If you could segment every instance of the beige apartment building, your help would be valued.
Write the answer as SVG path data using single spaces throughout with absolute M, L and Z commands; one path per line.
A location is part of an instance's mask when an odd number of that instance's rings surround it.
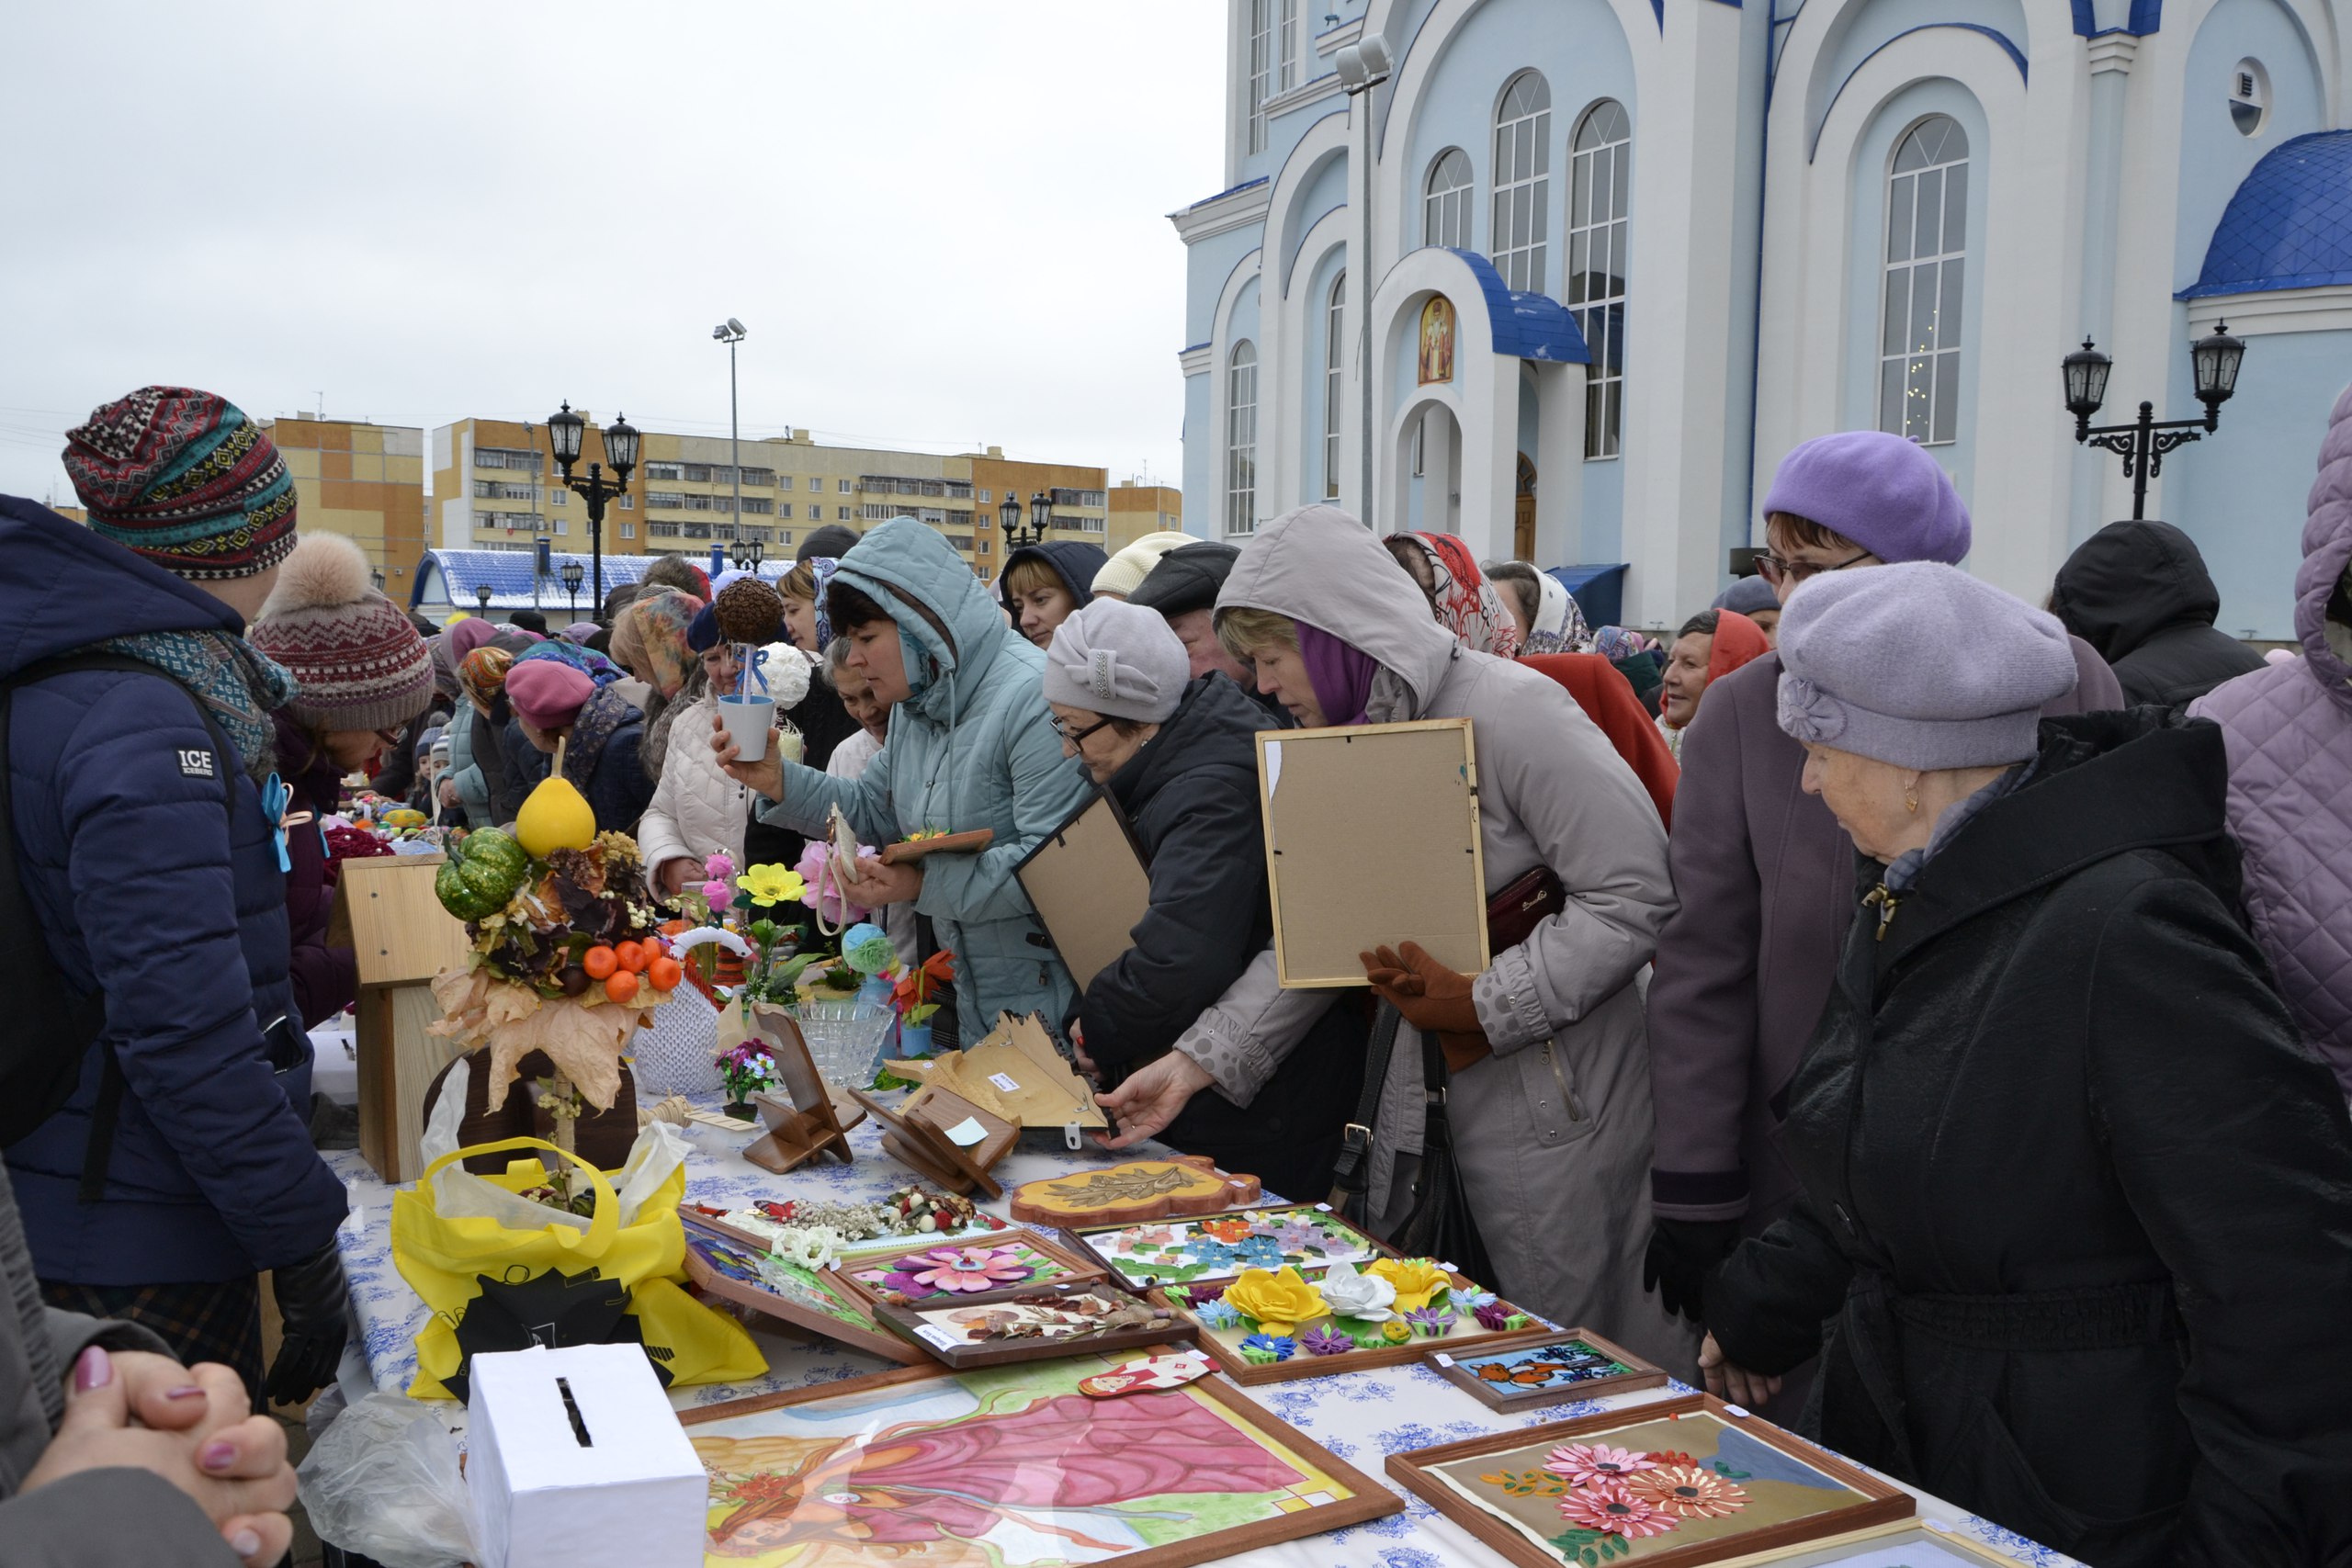
M 297 492 L 297 525 L 300 530 L 337 532 L 352 538 L 364 548 L 386 594 L 405 604 L 421 554 L 425 547 L 423 429 L 356 421 L 317 419 L 297 413 L 264 423 L 288 468 Z

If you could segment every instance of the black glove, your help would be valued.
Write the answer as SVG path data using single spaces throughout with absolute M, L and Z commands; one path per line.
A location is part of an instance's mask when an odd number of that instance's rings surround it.
M 284 1341 L 268 1374 L 265 1390 L 272 1404 L 300 1403 L 334 1380 L 347 1336 L 347 1287 L 337 1247 L 332 1243 L 307 1260 L 273 1270 L 273 1291 L 283 1324 Z
M 1679 1314 L 1697 1325 L 1703 1322 L 1704 1282 L 1736 1249 L 1740 1238 L 1740 1220 L 1693 1221 L 1656 1218 L 1644 1265 L 1644 1289 L 1657 1292 L 1668 1315 Z

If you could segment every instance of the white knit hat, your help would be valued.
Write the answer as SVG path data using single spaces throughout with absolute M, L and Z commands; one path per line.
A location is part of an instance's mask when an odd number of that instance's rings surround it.
M 1190 673 L 1189 654 L 1159 614 L 1114 599 L 1096 599 L 1071 615 L 1056 630 L 1047 650 L 1042 694 L 1049 702 L 1109 716 L 1152 723 L 1167 720 L 1178 708 Z
M 1123 598 L 1132 595 L 1162 557 L 1174 548 L 1201 541 L 1182 532 L 1164 531 L 1147 534 L 1113 555 L 1093 578 L 1089 589 L 1092 594 L 1114 594 Z

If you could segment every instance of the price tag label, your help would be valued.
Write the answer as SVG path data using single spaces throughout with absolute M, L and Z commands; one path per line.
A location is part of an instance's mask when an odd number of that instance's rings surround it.
M 974 1118 L 968 1117 L 960 1122 L 944 1130 L 944 1135 L 958 1147 L 968 1147 L 981 1142 L 986 1136 L 985 1128 Z
M 1448 1353 L 1439 1352 L 1434 1358 L 1437 1364 L 1442 1367 L 1452 1367 L 1454 1363 L 1453 1359 Z
M 1441 1262 L 1437 1265 L 1441 1271 L 1450 1275 L 1456 1272 L 1455 1265 L 1451 1262 Z
M 1332 1212 L 1331 1205 L 1327 1202 L 1320 1202 L 1314 1206 L 1317 1213 L 1329 1213 Z
M 965 1343 L 958 1336 L 936 1325 L 924 1325 L 917 1330 L 918 1337 L 942 1349 L 955 1348 Z
M 1018 1092 L 1021 1088 L 1020 1084 L 1008 1075 L 1001 1072 L 991 1074 L 989 1080 L 992 1086 L 1003 1092 Z

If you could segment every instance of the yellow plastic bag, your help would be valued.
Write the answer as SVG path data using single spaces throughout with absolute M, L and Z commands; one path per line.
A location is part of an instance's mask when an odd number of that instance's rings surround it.
M 397 1270 L 435 1313 L 416 1337 L 419 1371 L 408 1393 L 415 1398 L 453 1398 L 442 1380 L 457 1371 L 463 1358 L 455 1334 L 469 1304 L 479 1296 L 483 1277 L 519 1284 L 553 1269 L 570 1276 L 592 1270 L 631 1292 L 627 1314 L 638 1319 L 649 1355 L 675 1385 L 745 1381 L 765 1373 L 765 1360 L 740 1324 L 695 1301 L 683 1290 L 684 1241 L 677 1213 L 686 1184 L 683 1165 L 671 1172 L 626 1224 L 619 1224 L 619 1202 L 607 1178 L 587 1162 L 540 1139 L 516 1138 L 456 1150 L 433 1161 L 413 1188 L 394 1192 L 390 1243 Z M 444 1216 L 438 1210 L 436 1175 L 470 1156 L 524 1149 L 550 1153 L 575 1165 L 592 1184 L 595 1207 L 584 1229 L 550 1213 L 548 1224 L 528 1231 L 478 1215 Z M 514 1194 L 547 1183 L 548 1168 L 538 1160 L 515 1161 L 503 1175 L 467 1178 Z

